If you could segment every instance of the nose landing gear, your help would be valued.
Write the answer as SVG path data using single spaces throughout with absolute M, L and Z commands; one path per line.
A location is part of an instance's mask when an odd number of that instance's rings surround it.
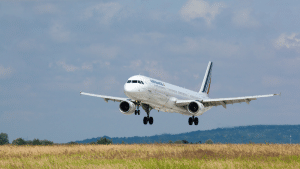
M 138 102 L 136 108 L 137 106 L 137 110 L 135 110 L 135 115 L 140 115 L 140 111 L 139 108 L 140 104 Z
M 140 115 L 140 110 L 135 110 L 135 115 Z
M 193 124 L 198 125 L 198 121 L 199 122 L 197 117 L 191 116 L 193 117 L 190 117 L 188 121 L 189 125 L 193 125 L 191 124 L 195 123 Z

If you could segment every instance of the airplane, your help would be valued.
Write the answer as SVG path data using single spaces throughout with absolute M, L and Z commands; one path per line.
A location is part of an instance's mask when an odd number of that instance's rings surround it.
M 188 123 L 190 125 L 198 125 L 199 121 L 196 116 L 200 116 L 205 112 L 209 110 L 214 106 L 222 105 L 226 109 L 226 104 L 231 104 L 245 102 L 248 104 L 253 100 L 264 97 L 269 97 L 282 94 L 274 94 L 250 96 L 226 98 L 215 98 L 213 99 L 208 97 L 209 95 L 211 83 L 213 62 L 209 61 L 204 78 L 199 92 L 192 91 L 184 88 L 180 87 L 155 79 L 141 75 L 137 75 L 130 77 L 127 81 L 124 86 L 124 93 L 128 98 L 115 97 L 111 96 L 100 95 L 82 92 L 79 94 L 90 96 L 99 97 L 104 99 L 104 101 L 108 102 L 108 100 L 120 102 L 119 107 L 120 112 L 126 115 L 130 115 L 134 113 L 136 115 L 140 115 L 140 111 L 139 108 L 142 107 L 148 116 L 143 117 L 143 122 L 145 125 L 149 122 L 150 125 L 152 125 L 154 121 L 149 112 L 153 109 L 164 112 L 178 113 L 189 116 Z

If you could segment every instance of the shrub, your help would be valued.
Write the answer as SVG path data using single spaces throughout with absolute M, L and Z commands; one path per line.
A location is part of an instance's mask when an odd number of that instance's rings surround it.
M 93 141 L 88 144 L 92 144 L 93 145 L 97 143 L 94 141 Z
M 209 140 L 207 140 L 206 139 L 205 144 L 213 144 L 213 142 L 210 138 Z
M 41 145 L 53 145 L 53 142 L 48 140 L 42 140 L 40 141 Z
M 27 142 L 24 144 L 29 145 L 33 145 L 33 141 L 32 140 L 28 140 L 24 142 Z
M 177 144 L 181 144 L 184 143 L 180 140 L 178 140 L 173 143 Z

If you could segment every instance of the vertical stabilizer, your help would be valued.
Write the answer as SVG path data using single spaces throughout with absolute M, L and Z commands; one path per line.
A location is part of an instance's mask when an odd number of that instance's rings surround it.
M 200 93 L 206 93 L 208 96 L 210 89 L 211 81 L 212 73 L 212 69 L 213 63 L 210 61 L 208 64 L 207 68 L 202 84 L 201 88 L 199 92 Z

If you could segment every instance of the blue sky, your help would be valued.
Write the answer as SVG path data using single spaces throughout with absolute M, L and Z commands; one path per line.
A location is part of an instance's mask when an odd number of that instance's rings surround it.
M 298 1 L 234 1 L 205 1 L 201 0 L 175 1 L 168 0 L 164 1 L 134 0 L 126 1 L 0 1 L 0 132 L 8 133 L 10 142 L 19 137 L 27 139 L 46 139 L 61 143 L 106 135 L 113 137 L 146 136 L 167 133 L 173 134 L 198 130 L 206 130 L 221 127 L 227 127 L 262 124 L 299 124 L 300 117 L 298 104 L 300 79 L 300 27 Z M 154 117 L 154 125 L 144 125 L 142 119 L 145 115 L 143 109 L 140 116 L 120 114 L 117 103 L 112 102 L 106 103 L 102 99 L 79 95 L 79 91 L 122 97 L 126 97 L 123 91 L 123 85 L 130 76 L 140 74 L 161 80 L 196 91 L 199 91 L 208 61 L 213 61 L 212 84 L 210 92 L 210 98 L 247 96 L 282 92 L 282 97 L 263 98 L 252 102 L 248 106 L 246 103 L 230 105 L 225 109 L 221 106 L 213 108 L 199 117 L 199 126 L 188 126 L 188 117 L 175 113 L 166 113 L 153 110 L 150 115 Z

